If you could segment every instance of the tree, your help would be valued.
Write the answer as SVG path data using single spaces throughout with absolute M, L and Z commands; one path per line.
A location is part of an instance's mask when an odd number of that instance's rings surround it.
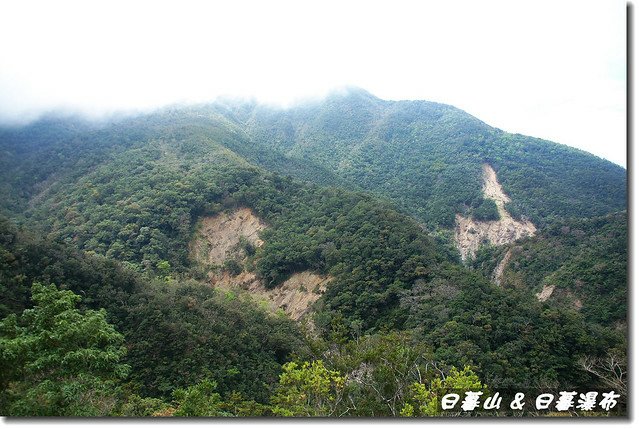
M 173 415 L 189 417 L 196 416 L 230 416 L 233 415 L 224 411 L 221 397 L 216 391 L 218 384 L 211 380 L 203 380 L 202 382 L 184 389 L 177 389 L 173 395 L 178 405 Z
M 621 349 L 612 349 L 607 352 L 606 356 L 601 357 L 591 356 L 584 356 L 579 359 L 579 363 L 584 370 L 598 377 L 604 384 L 604 385 L 613 389 L 624 397 L 627 395 L 627 360 L 625 350 Z
M 446 377 L 438 378 L 434 379 L 427 388 L 426 384 L 418 383 L 414 383 L 412 387 L 412 399 L 406 403 L 401 411 L 401 415 L 405 417 L 420 416 L 436 416 L 440 414 L 439 401 L 443 394 L 461 392 L 467 390 L 481 390 L 486 389 L 477 375 L 467 366 L 460 371 L 453 367 L 450 372 Z
M 283 365 L 283 372 L 280 376 L 280 383 L 271 401 L 273 405 L 273 413 L 282 416 L 332 416 L 341 401 L 346 378 L 335 371 L 328 370 L 320 360 L 299 364 L 295 362 L 290 362 Z
M 433 372 L 438 368 L 432 360 L 432 353 L 428 344 L 414 341 L 410 334 L 405 332 L 391 332 L 363 337 L 349 343 L 337 353 L 332 353 L 332 360 L 337 368 L 348 375 L 347 391 L 345 395 L 349 414 L 361 416 L 398 416 L 401 408 L 412 392 L 412 386 L 434 376 Z
M 175 407 L 167 407 L 163 413 L 157 413 L 154 415 L 166 415 L 190 417 L 196 416 L 243 417 L 253 417 L 265 415 L 269 409 L 266 405 L 261 404 L 253 400 L 249 400 L 245 398 L 238 392 L 232 392 L 223 399 L 221 395 L 217 392 L 217 383 L 209 379 L 205 379 L 195 385 L 180 389 L 176 389 L 173 393 Z
M 2 415 L 39 416 L 96 416 L 109 414 L 116 405 L 118 381 L 127 375 L 129 368 L 120 361 L 127 351 L 123 345 L 124 337 L 107 322 L 105 310 L 80 312 L 76 307 L 80 300 L 79 296 L 70 291 L 58 290 L 54 284 L 47 286 L 35 282 L 31 289 L 34 307 L 23 312 L 21 316 L 11 315 L 0 322 L 0 388 L 3 392 L 0 406 Z

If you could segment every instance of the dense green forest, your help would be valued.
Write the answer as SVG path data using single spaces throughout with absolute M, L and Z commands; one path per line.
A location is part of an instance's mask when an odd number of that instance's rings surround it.
M 452 227 L 455 213 L 487 212 L 481 192 L 481 164 L 488 163 L 495 169 L 506 192 L 513 200 L 507 208 L 516 217 L 524 216 L 541 226 L 554 219 L 575 216 L 590 217 L 626 209 L 626 173 L 623 168 L 582 151 L 554 143 L 495 129 L 455 107 L 424 101 L 384 101 L 360 89 L 352 89 L 346 93 L 333 95 L 322 101 L 280 110 L 250 102 L 230 101 L 191 107 L 177 107 L 138 117 L 92 123 L 77 119 L 58 120 L 50 118 L 24 128 L 0 130 L 3 153 L 0 163 L 3 173 L 2 195 L 8 203 L 2 206 L 24 207 L 24 200 L 69 176 L 80 177 L 100 162 L 128 148 L 144 146 L 153 140 L 172 146 L 175 141 L 209 141 L 226 148 L 244 160 L 274 172 L 319 184 L 369 191 L 382 198 L 391 200 L 397 207 L 431 227 Z
M 3 260 L 12 262 L 2 267 L 2 283 L 15 290 L 25 289 L 24 285 L 34 284 L 32 301 L 28 292 L 12 300 L 14 306 L 2 323 L 3 402 L 3 413 L 13 415 L 88 414 L 142 414 L 164 413 L 179 415 L 185 391 L 192 391 L 195 414 L 240 415 L 245 412 L 269 415 L 321 415 L 338 412 L 350 415 L 399 415 L 411 400 L 416 384 L 428 388 L 458 374 L 456 366 L 491 386 L 523 388 L 571 380 L 571 387 L 590 386 L 595 381 L 579 367 L 576 356 L 600 356 L 611 350 L 623 349 L 623 335 L 588 323 L 575 311 L 554 309 L 535 301 L 529 294 L 501 289 L 461 267 L 448 265 L 440 280 L 419 280 L 403 293 L 399 304 L 411 317 L 391 329 L 362 332 L 362 322 L 344 317 L 345 311 L 323 310 L 317 315 L 321 336 L 305 335 L 285 316 L 270 315 L 245 297 L 224 293 L 190 280 L 146 279 L 106 258 L 77 251 L 63 244 L 51 245 L 3 223 Z M 99 339 L 85 338 L 85 330 L 56 333 L 60 326 L 30 325 L 33 312 L 61 313 L 62 318 L 71 317 L 67 312 L 77 300 L 84 313 L 103 308 L 101 327 L 111 333 L 118 348 L 111 350 L 101 333 Z M 54 365 L 75 353 L 90 353 L 83 348 L 99 349 L 94 353 L 117 353 L 119 373 L 94 373 L 92 367 L 64 367 L 54 378 L 38 364 L 42 358 Z M 38 311 L 43 304 L 36 296 L 44 287 L 39 282 L 61 284 L 67 292 L 55 301 L 70 299 L 72 303 Z M 316 406 L 298 398 L 301 389 L 317 389 L 310 382 L 325 383 L 328 390 Z M 40 345 L 29 337 L 45 338 L 71 336 L 77 344 L 66 341 Z M 95 408 L 81 408 L 86 389 L 96 396 Z M 300 373 L 288 381 L 286 374 L 295 371 L 321 371 L 307 380 Z M 388 367 L 389 360 L 402 368 L 400 380 Z M 356 374 L 367 367 L 367 383 L 359 384 Z M 348 396 L 348 402 L 325 404 L 337 395 Z M 14 316 L 22 308 L 36 305 L 19 319 Z M 53 285 L 47 289 L 50 294 L 60 293 Z M 95 391 L 95 382 L 109 389 Z M 44 391 L 51 402 L 39 401 Z M 38 334 L 37 329 L 48 329 L 46 336 Z M 44 260 L 50 271 L 38 265 Z
M 583 365 L 614 354 L 625 365 L 627 229 L 625 210 L 625 170 L 583 152 L 531 138 L 503 133 L 452 107 L 426 102 L 385 102 L 358 90 L 284 111 L 240 102 L 168 109 L 147 115 L 94 122 L 73 118 L 47 118 L 26 127 L 0 130 L 0 323 L 1 414 L 20 415 L 408 416 L 439 415 L 437 393 L 448 389 L 619 388 Z M 300 324 L 268 310 L 246 294 L 210 287 L 206 268 L 190 258 L 189 249 L 198 219 L 246 206 L 268 225 L 244 266 L 270 289 L 276 289 L 293 273 L 308 270 L 332 279 L 309 318 Z M 499 218 L 495 203 L 481 196 L 481 164 L 491 163 L 512 200 L 506 207 L 515 216 L 526 216 L 542 227 L 537 236 L 502 247 L 483 247 L 469 266 L 463 266 L 451 239 L 455 213 L 471 214 L 479 221 Z M 492 272 L 510 248 L 512 255 L 499 286 L 491 281 Z M 554 297 L 541 303 L 534 294 L 550 282 L 558 288 Z
M 481 165 L 488 162 L 497 172 L 505 191 L 514 200 L 507 208 L 516 217 L 525 216 L 537 224 L 544 224 L 555 217 L 601 215 L 626 208 L 625 169 L 582 151 L 542 140 L 498 130 L 452 106 L 422 101 L 387 101 L 379 99 L 360 89 L 354 88 L 346 93 L 330 96 L 325 100 L 291 109 L 276 109 L 254 104 L 230 105 L 217 109 L 246 129 L 254 145 L 266 146 L 283 154 L 290 160 L 302 160 L 330 171 L 355 186 L 391 200 L 406 212 L 433 227 L 453 225 L 455 213 L 471 213 L 482 205 L 481 184 Z M 256 162 L 269 168 L 308 180 L 315 179 L 282 169 L 268 159 L 257 158 Z M 321 183 L 333 184 L 332 176 Z
M 627 297 L 628 223 L 626 211 L 592 219 L 572 219 L 557 221 L 547 227 L 536 236 L 511 245 L 505 248 L 486 247 L 479 252 L 473 264 L 488 277 L 509 248 L 511 255 L 502 275 L 501 285 L 506 288 L 523 289 L 540 292 L 544 285 L 554 285 L 555 289 L 548 300 L 563 307 L 576 305 L 584 316 L 590 321 L 610 326 L 625 325 L 627 318 Z

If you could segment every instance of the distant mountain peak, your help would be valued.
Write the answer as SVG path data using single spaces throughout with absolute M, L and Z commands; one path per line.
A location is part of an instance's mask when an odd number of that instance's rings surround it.
M 344 85 L 329 91 L 328 95 L 338 97 L 353 97 L 353 96 L 370 98 L 379 100 L 380 99 L 368 91 L 360 87 L 351 85 Z

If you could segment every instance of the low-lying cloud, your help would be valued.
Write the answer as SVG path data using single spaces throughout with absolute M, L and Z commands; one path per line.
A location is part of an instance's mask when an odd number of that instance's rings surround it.
M 621 1 L 460 1 L 269 1 L 87 2 L 75 1 L 27 1 L 0 3 L 0 123 L 26 123 L 49 111 L 75 112 L 94 118 L 120 111 L 143 112 L 168 104 L 210 101 L 221 95 L 252 96 L 261 101 L 287 105 L 300 98 L 319 96 L 333 88 L 345 85 L 360 86 L 385 99 L 423 99 L 452 104 L 499 128 L 545 138 L 578 147 L 625 165 L 625 4 Z

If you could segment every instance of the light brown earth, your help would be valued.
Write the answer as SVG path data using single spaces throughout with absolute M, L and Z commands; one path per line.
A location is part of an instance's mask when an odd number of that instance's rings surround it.
M 262 281 L 254 275 L 245 271 L 236 276 L 231 275 L 225 272 L 209 272 L 209 278 L 213 287 L 238 292 L 248 292 L 252 297 L 260 302 L 264 302 L 271 311 L 283 310 L 292 320 L 300 320 L 308 313 L 310 308 L 325 291 L 327 284 L 333 279 L 308 271 L 295 273 L 288 279 L 280 285 L 270 290 L 265 288 Z
M 510 259 L 512 255 L 512 249 L 508 249 L 508 250 L 502 259 L 493 272 L 492 278 L 493 282 L 499 286 L 501 282 L 502 277 L 504 270 Z
M 542 291 L 536 294 L 536 296 L 540 302 L 544 302 L 550 298 L 554 291 L 556 286 L 554 285 L 544 285 Z
M 232 275 L 221 267 L 227 259 L 234 258 L 243 265 L 247 259 L 239 247 L 241 236 L 258 249 L 265 243 L 259 237 L 259 232 L 266 228 L 266 224 L 261 220 L 248 208 L 240 208 L 202 219 L 195 234 L 195 238 L 191 245 L 191 256 L 201 264 L 209 268 L 208 277 L 211 285 L 216 288 L 241 293 L 246 293 L 259 302 L 263 303 L 272 311 L 282 310 L 291 318 L 295 320 L 302 319 L 325 290 L 332 278 L 307 271 L 294 273 L 283 283 L 269 290 L 255 274 L 245 270 L 237 275 Z
M 497 179 L 496 174 L 490 165 L 483 164 L 483 189 L 484 197 L 495 201 L 501 219 L 494 221 L 479 221 L 456 214 L 455 242 L 463 260 L 472 259 L 482 243 L 486 241 L 494 245 L 504 245 L 523 237 L 535 235 L 536 227 L 529 221 L 518 221 L 512 218 L 505 208 L 505 203 L 510 202 L 510 198 L 506 195 Z
M 266 228 L 266 224 L 259 219 L 249 208 L 240 208 L 233 211 L 221 213 L 217 215 L 203 218 L 196 233 L 196 238 L 191 247 L 193 258 L 202 263 L 212 265 L 222 265 L 227 258 L 234 256 L 242 236 L 255 247 L 259 247 L 264 243 L 259 237 L 259 232 Z

